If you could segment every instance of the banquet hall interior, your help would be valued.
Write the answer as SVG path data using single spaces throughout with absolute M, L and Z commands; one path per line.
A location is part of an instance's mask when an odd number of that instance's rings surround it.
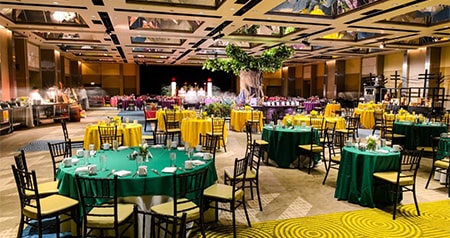
M 124 0 L 117 1 L 95 0 L 8 0 L 0 2 L 0 190 L 0 237 L 17 237 L 23 210 L 15 177 L 11 165 L 17 165 L 14 156 L 24 150 L 27 168 L 36 172 L 38 183 L 58 181 L 57 194 L 81 202 L 77 188 L 79 174 L 92 178 L 111 178 L 117 174 L 121 202 L 134 204 L 139 212 L 154 212 L 159 205 L 169 204 L 175 175 L 188 174 L 208 168 L 204 189 L 224 184 L 226 176 L 232 177 L 236 158 L 248 157 L 259 162 L 258 175 L 259 191 L 247 188 L 241 198 L 246 206 L 236 208 L 237 237 L 292 237 L 331 236 L 394 237 L 396 225 L 414 235 L 425 237 L 450 237 L 450 190 L 449 186 L 450 126 L 450 5 L 448 0 L 346 0 L 313 1 L 305 0 Z M 242 73 L 205 67 L 207 60 L 227 60 L 231 44 L 242 50 L 249 61 L 286 46 L 291 54 L 276 70 L 263 70 L 255 85 L 247 85 Z M 374 178 L 383 172 L 396 170 L 406 150 L 420 153 L 424 149 L 413 183 L 413 194 L 400 192 L 398 207 L 393 207 L 394 196 Z M 206 237 L 233 237 L 232 213 L 221 212 L 216 223 L 210 208 L 204 212 Z M 71 163 L 54 166 L 49 144 L 66 142 L 71 137 Z M 115 141 L 103 143 L 100 130 L 103 126 L 115 128 Z M 216 143 L 209 157 L 203 137 Z M 75 233 L 73 227 L 60 226 L 67 238 Z M 23 237 L 36 236 L 38 232 L 26 226 Z M 246 174 L 252 176 L 252 160 L 248 160 Z M 223 127 L 216 132 L 213 121 L 223 122 Z M 136 233 L 141 233 L 143 222 L 140 216 Z M 333 150 L 339 158 L 332 170 Z M 168 118 L 172 112 L 176 123 L 170 125 Z M 105 156 L 109 161 L 100 165 L 100 158 Z M 246 213 L 252 226 L 247 225 Z M 392 178 L 390 183 L 401 184 Z M 54 229 L 47 237 L 54 237 Z M 199 232 L 189 235 L 201 237 Z M 145 232 L 138 237 L 149 237 Z

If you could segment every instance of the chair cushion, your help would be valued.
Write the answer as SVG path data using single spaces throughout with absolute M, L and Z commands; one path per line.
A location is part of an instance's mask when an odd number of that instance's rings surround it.
M 232 200 L 233 192 L 233 187 L 229 185 L 221 184 L 214 184 L 204 190 L 204 196 L 206 197 L 210 197 L 210 198 L 223 200 L 230 201 Z M 240 190 L 236 192 L 235 196 L 235 200 L 237 200 L 241 199 L 244 194 L 245 193 L 241 190 Z
M 267 142 L 267 141 L 259 139 L 260 140 L 255 140 L 255 142 L 256 144 L 262 146 L 270 144 Z
M 416 150 L 422 150 L 422 148 L 424 152 L 427 152 L 432 153 L 433 151 L 433 147 L 425 146 L 418 146 L 417 145 Z
M 47 195 L 54 194 L 58 194 L 59 190 L 58 189 L 58 181 L 49 181 L 51 182 L 39 183 L 38 186 L 38 190 L 40 195 Z M 34 191 L 26 190 L 25 192 L 26 196 L 32 196 L 34 195 Z
M 186 220 L 186 221 L 190 221 L 197 220 L 200 218 L 200 209 L 194 202 L 190 201 L 184 203 L 178 204 L 177 211 L 179 211 L 178 214 L 180 217 L 184 211 L 187 215 Z M 168 202 L 157 205 L 151 207 L 151 211 L 152 211 L 159 214 L 174 216 L 174 209 L 173 211 L 174 205 L 172 200 Z M 186 198 L 182 198 L 177 201 L 187 201 L 187 199 Z M 186 209 L 190 209 L 191 210 L 186 210 Z
M 225 168 L 224 171 L 225 176 L 231 180 L 234 180 L 233 175 L 234 177 L 234 169 L 232 168 Z M 247 169 L 246 176 L 246 180 L 251 180 L 256 179 L 256 171 L 254 170 Z M 241 179 L 242 179 L 243 176 L 239 176 L 236 178 Z
M 166 132 L 170 133 L 174 133 L 181 132 L 181 129 L 179 128 L 175 128 L 171 129 L 166 129 Z
M 74 138 L 70 138 L 72 144 L 73 143 L 83 143 L 84 141 L 84 137 L 76 137 Z
M 112 216 L 87 216 L 87 226 L 93 228 L 114 228 L 114 217 Z M 118 223 L 120 224 L 126 220 L 133 214 L 134 210 L 134 205 L 132 204 L 118 204 L 117 210 L 118 214 Z M 90 215 L 97 214 L 102 214 L 113 215 L 115 210 L 111 207 L 104 207 L 106 208 L 98 207 L 94 207 L 89 213 Z
M 206 134 L 212 136 L 223 136 L 223 133 L 221 132 L 214 132 L 216 133 L 211 132 L 207 132 Z
M 60 212 L 70 208 L 76 205 L 78 205 L 78 201 L 71 198 L 56 194 L 57 195 L 53 195 L 43 198 L 40 199 L 41 211 L 41 216 L 44 217 L 49 217 Z M 23 210 L 23 214 L 28 217 L 33 219 L 37 219 L 38 218 L 37 213 L 37 209 L 34 207 L 29 206 L 25 206 Z M 34 204 L 36 203 L 31 203 Z
M 154 140 L 154 136 L 152 135 L 142 135 L 142 139 L 149 140 Z
M 313 145 L 312 150 L 313 153 L 318 153 L 323 151 L 323 147 L 317 145 Z M 311 151 L 311 145 L 307 144 L 308 145 L 300 145 L 298 146 L 299 148 L 304 150 Z
M 339 155 L 335 155 L 337 156 L 332 156 L 331 155 L 330 160 L 335 163 L 340 163 L 341 159 L 341 156 Z
M 383 172 L 375 172 L 373 175 L 373 176 L 391 183 L 396 184 L 397 184 L 397 176 L 398 172 L 394 171 L 387 171 Z M 410 177 L 401 177 L 399 183 L 400 186 L 414 185 L 414 180 L 412 176 Z
M 442 160 L 438 160 L 434 162 L 435 167 L 447 169 L 449 168 L 449 162 L 447 161 Z

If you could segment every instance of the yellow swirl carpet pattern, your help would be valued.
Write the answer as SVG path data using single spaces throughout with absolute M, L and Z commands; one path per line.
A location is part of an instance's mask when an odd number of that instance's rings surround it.
M 366 209 L 357 211 L 345 212 L 307 217 L 254 223 L 251 228 L 242 223 L 238 223 L 237 232 L 238 237 L 259 237 L 263 238 L 268 237 L 306 237 L 310 238 L 317 237 L 392 237 L 406 238 L 413 237 L 450 237 L 450 200 L 425 203 L 420 203 L 419 208 L 421 212 L 421 216 L 417 216 L 414 204 L 404 205 L 398 208 L 396 220 L 392 220 L 392 213 L 377 209 Z M 218 226 L 207 232 L 207 237 L 232 237 L 232 226 Z

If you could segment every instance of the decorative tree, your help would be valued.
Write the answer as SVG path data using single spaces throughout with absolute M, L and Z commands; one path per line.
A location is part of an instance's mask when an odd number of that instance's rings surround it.
M 203 69 L 209 70 L 213 72 L 218 71 L 232 72 L 236 75 L 240 77 L 240 85 L 241 91 L 239 97 L 245 99 L 246 103 L 250 101 L 250 98 L 259 98 L 264 96 L 262 88 L 262 72 L 274 72 L 282 67 L 283 62 L 292 56 L 295 51 L 290 47 L 283 45 L 265 51 L 258 57 L 250 55 L 239 47 L 231 44 L 226 47 L 226 55 L 230 58 L 221 58 L 207 59 L 203 65 Z

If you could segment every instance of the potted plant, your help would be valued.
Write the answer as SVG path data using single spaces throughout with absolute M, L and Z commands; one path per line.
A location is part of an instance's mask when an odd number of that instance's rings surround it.
M 249 103 L 250 98 L 260 98 L 264 96 L 262 88 L 262 72 L 274 72 L 282 67 L 283 62 L 292 56 L 294 52 L 292 48 L 285 45 L 281 45 L 275 48 L 272 48 L 265 51 L 258 57 L 250 55 L 239 47 L 231 44 L 226 47 L 226 54 L 229 58 L 221 58 L 207 59 L 203 65 L 203 69 L 209 70 L 213 72 L 218 71 L 232 72 L 236 75 L 240 77 L 240 87 L 241 91 L 238 98 L 246 101 L 240 101 L 241 105 L 244 103 Z

